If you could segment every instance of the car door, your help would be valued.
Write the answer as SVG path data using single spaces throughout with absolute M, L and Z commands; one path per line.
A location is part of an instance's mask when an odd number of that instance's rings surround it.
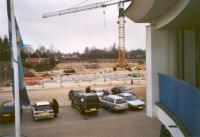
M 115 94 L 119 94 L 120 92 L 119 91 L 119 87 L 116 87 L 115 90 Z
M 84 104 L 84 102 L 82 102 L 81 98 L 82 100 L 82 97 L 85 102 L 85 100 L 84 95 L 83 97 L 82 95 L 80 96 L 79 97 L 77 101 L 77 105 L 80 109 L 83 103 Z
M 78 101 L 79 103 L 78 99 L 79 101 L 79 95 L 76 95 L 74 99 L 73 98 L 74 105 L 78 106 Z
M 107 97 L 105 100 L 105 107 L 107 107 L 108 108 L 110 104 L 110 97 Z
M 109 103 L 110 101 L 109 105 L 112 107 L 110 108 L 114 108 L 114 99 L 112 98 L 110 98 Z
M 105 107 L 105 99 L 108 97 L 105 96 L 101 98 L 100 101 L 101 105 Z

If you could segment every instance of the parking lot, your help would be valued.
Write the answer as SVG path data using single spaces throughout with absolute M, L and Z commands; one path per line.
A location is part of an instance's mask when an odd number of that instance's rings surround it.
M 60 108 L 60 112 L 57 118 L 51 119 L 45 119 L 34 121 L 32 116 L 30 107 L 27 107 L 23 112 L 21 116 L 21 134 L 29 137 L 52 136 L 71 136 L 75 137 L 84 136 L 89 136 L 93 137 L 95 136 L 99 137 L 108 136 L 123 136 L 127 137 L 131 136 L 138 137 L 155 137 L 159 136 L 161 123 L 157 118 L 151 118 L 146 115 L 146 107 L 142 110 L 134 110 L 123 112 L 114 112 L 110 113 L 107 109 L 103 108 L 102 107 L 102 111 L 95 114 L 87 114 L 81 115 L 77 109 L 70 107 L 64 107 Z M 15 133 L 15 126 L 14 122 L 10 122 L 4 123 L 4 122 L 0 124 L 0 136 L 4 135 L 13 134 Z
M 60 112 L 57 118 L 51 119 L 45 119 L 34 121 L 31 112 L 31 106 L 25 107 L 23 105 L 23 111 L 21 115 L 21 134 L 30 137 L 50 136 L 51 137 L 57 136 L 58 137 L 67 137 L 65 136 L 74 137 L 108 137 L 116 137 L 120 136 L 127 137 L 155 137 L 159 136 L 160 132 L 161 122 L 156 118 L 151 118 L 146 115 L 146 107 L 142 110 L 134 110 L 122 112 L 114 112 L 110 113 L 107 109 L 103 108 L 102 107 L 102 111 L 95 114 L 87 114 L 81 115 L 78 109 L 70 107 L 71 102 L 68 97 L 68 93 L 71 89 L 78 88 L 84 90 L 87 86 L 92 85 L 91 89 L 92 88 L 103 88 L 111 92 L 111 88 L 118 85 L 123 85 L 128 87 L 132 89 L 138 98 L 143 100 L 145 103 L 146 91 L 146 83 L 141 81 L 137 83 L 132 86 L 128 83 L 120 82 L 110 84 L 108 83 L 99 83 L 98 85 L 94 85 L 90 83 L 77 85 L 78 84 L 63 85 L 63 87 L 53 86 L 49 86 L 44 88 L 36 86 L 27 86 L 28 93 L 31 104 L 33 104 L 38 101 L 52 101 L 53 98 L 57 98 L 60 108 L 59 107 Z M 9 122 L 7 123 L 0 123 L 0 136 L 4 135 L 15 134 L 15 126 L 14 122 Z M 4 101 L 9 101 L 13 100 L 12 92 L 9 88 L 5 88 L 0 91 L 0 101 L 1 105 Z

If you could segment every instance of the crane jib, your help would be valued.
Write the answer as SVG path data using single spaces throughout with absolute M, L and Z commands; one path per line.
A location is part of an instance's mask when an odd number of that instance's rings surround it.
M 42 17 L 44 18 L 56 16 L 61 15 L 73 13 L 84 11 L 94 9 L 108 6 L 116 4 L 128 2 L 133 1 L 131 0 L 111 0 L 109 1 L 101 2 L 88 5 L 77 7 L 71 8 L 64 10 L 53 12 L 49 13 L 45 13 Z

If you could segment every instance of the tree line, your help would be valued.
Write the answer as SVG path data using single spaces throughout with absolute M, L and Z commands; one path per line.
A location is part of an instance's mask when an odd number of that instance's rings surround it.
M 102 49 L 98 49 L 95 47 L 91 47 L 93 48 L 86 47 L 83 54 L 81 54 L 83 58 L 84 57 L 96 58 L 101 59 L 118 59 L 119 57 L 119 52 L 118 48 L 117 48 L 115 43 L 107 49 L 106 48 Z M 146 59 L 146 51 L 139 48 L 140 49 L 135 50 L 133 49 L 129 51 L 125 50 L 125 57 L 128 58 L 137 58 L 137 55 L 142 55 L 144 59 L 145 57 Z
M 55 50 L 53 45 L 50 46 L 50 48 L 47 48 L 43 45 L 39 45 L 37 49 L 35 51 L 31 45 L 23 45 L 25 46 L 21 49 L 20 50 L 21 58 L 22 62 L 25 62 L 27 58 L 34 58 L 33 54 L 36 53 L 41 58 L 44 52 L 49 57 L 51 65 L 52 64 L 54 64 L 56 59 L 58 62 L 62 61 L 62 56 L 65 55 L 58 50 Z M 113 45 L 107 48 L 99 49 L 95 47 L 90 47 L 92 48 L 86 47 L 85 49 L 83 54 L 82 52 L 82 54 L 77 51 L 78 52 L 72 52 L 75 54 L 79 57 L 97 58 L 100 59 L 118 59 L 119 57 L 119 52 L 117 47 L 115 43 Z M 0 61 L 10 61 L 10 57 L 9 40 L 7 36 L 5 35 L 2 39 L 0 35 Z M 136 58 L 137 55 L 142 55 L 144 59 L 146 56 L 146 51 L 141 49 L 139 49 L 135 50 L 125 51 L 126 58 Z

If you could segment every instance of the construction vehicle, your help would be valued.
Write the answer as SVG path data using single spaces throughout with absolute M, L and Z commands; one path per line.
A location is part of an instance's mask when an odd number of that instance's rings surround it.
M 83 6 L 77 7 L 76 6 L 68 9 L 54 12 L 48 13 L 46 13 L 41 17 L 46 18 L 56 16 L 57 16 L 74 13 L 84 11 L 98 8 L 102 8 L 108 6 L 116 4 L 118 4 L 119 15 L 118 18 L 119 30 L 119 58 L 117 62 L 113 68 L 113 69 L 115 72 L 117 68 L 126 68 L 127 70 L 131 70 L 131 66 L 128 63 L 125 57 L 125 33 L 124 29 L 125 25 L 125 19 L 124 15 L 122 15 L 123 10 L 124 12 L 124 3 L 132 1 L 133 0 L 108 0 L 110 1 L 106 1 L 92 4 Z
M 135 70 L 142 70 L 142 65 L 136 65 L 135 68 Z

